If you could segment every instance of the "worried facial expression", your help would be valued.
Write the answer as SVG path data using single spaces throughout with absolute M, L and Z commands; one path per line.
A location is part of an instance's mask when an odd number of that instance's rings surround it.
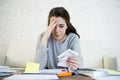
M 56 25 L 52 31 L 52 35 L 54 38 L 55 39 L 59 41 L 60 40 L 64 38 L 66 34 L 64 33 L 66 33 L 67 25 L 65 21 L 62 17 L 52 17 L 51 16 L 50 21 L 54 19 L 56 23 Z

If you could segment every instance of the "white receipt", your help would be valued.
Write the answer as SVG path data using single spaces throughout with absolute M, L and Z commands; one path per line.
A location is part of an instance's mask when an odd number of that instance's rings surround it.
M 67 50 L 58 56 L 58 61 L 59 61 L 57 65 L 63 67 L 68 67 L 66 60 L 70 57 L 74 56 L 78 56 L 78 53 L 70 49 Z

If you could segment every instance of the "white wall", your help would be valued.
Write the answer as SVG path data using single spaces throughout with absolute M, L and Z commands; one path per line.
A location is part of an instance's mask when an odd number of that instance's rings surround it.
M 4 55 L 7 53 L 8 47 L 11 42 L 15 40 L 32 40 L 36 42 L 37 40 L 38 35 L 45 30 L 47 24 L 47 20 L 48 14 L 50 9 L 56 6 L 62 6 L 66 8 L 69 12 L 71 16 L 71 21 L 73 25 L 77 28 L 77 30 L 81 36 L 81 47 L 85 62 L 85 66 L 94 67 L 102 67 L 102 56 L 120 56 L 120 7 L 120 0 L 0 0 L 0 55 Z M 98 64 L 96 65 L 93 64 Z

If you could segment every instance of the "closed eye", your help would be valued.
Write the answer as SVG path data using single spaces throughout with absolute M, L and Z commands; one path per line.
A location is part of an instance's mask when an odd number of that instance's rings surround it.
M 62 28 L 64 27 L 64 24 L 60 24 L 59 27 Z

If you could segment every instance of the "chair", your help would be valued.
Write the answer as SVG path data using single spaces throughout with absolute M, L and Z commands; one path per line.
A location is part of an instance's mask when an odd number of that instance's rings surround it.
M 11 42 L 9 46 L 7 54 L 6 65 L 14 67 L 25 67 L 26 63 L 29 62 L 33 62 L 34 61 L 35 53 L 36 45 L 35 41 L 31 40 L 16 40 L 12 42 Z

